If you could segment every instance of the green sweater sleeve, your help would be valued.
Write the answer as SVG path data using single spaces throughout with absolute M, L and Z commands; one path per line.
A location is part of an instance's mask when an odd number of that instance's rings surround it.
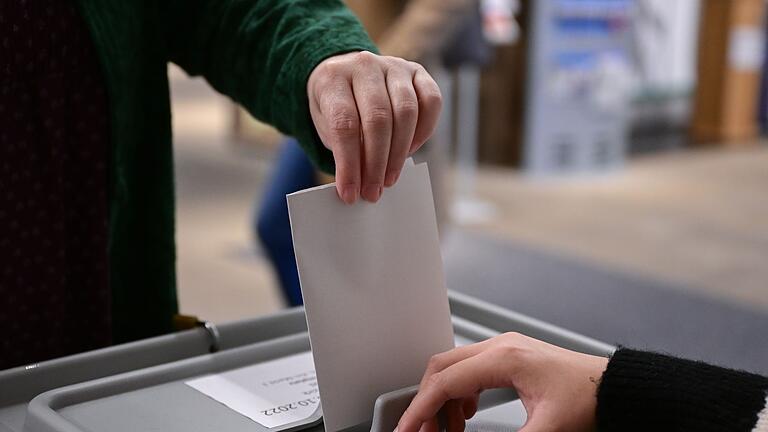
M 298 139 L 310 158 L 323 170 L 332 173 L 334 168 L 332 155 L 322 144 L 311 121 L 306 86 L 307 80 L 314 67 L 328 57 L 350 51 L 367 50 L 375 52 L 376 48 L 354 15 L 338 0 L 174 0 L 164 3 L 164 9 L 169 55 L 169 59 L 183 68 L 191 75 L 203 75 L 214 88 L 242 105 L 255 117 Z

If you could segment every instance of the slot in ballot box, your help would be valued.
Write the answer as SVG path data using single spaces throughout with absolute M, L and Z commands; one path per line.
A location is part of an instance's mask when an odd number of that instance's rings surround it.
M 214 331 L 195 329 L 7 370 L 0 372 L 0 432 L 129 432 L 147 430 L 190 432 L 215 430 L 221 432 L 275 432 L 189 387 L 184 381 L 203 375 L 221 372 L 308 351 L 309 342 L 303 308 L 294 308 L 269 316 L 218 325 Z M 448 292 L 457 342 L 464 344 L 479 341 L 507 331 L 516 331 L 566 348 L 598 355 L 610 355 L 614 347 L 537 320 L 455 292 Z M 360 431 L 391 432 L 415 393 L 415 388 L 394 391 L 378 397 L 369 422 L 353 428 Z M 520 406 L 511 390 L 499 390 L 483 393 L 477 419 L 504 424 L 511 430 L 522 423 Z M 295 430 L 322 431 L 323 427 L 318 418 L 279 430 L 288 432 Z M 219 352 L 210 353 L 213 346 L 218 346 Z

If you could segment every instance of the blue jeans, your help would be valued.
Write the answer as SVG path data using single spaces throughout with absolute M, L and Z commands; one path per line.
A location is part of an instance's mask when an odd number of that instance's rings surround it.
M 317 181 L 314 167 L 295 139 L 290 138 L 285 140 L 279 153 L 274 171 L 267 184 L 254 225 L 255 230 L 261 243 L 277 274 L 282 291 L 287 301 L 292 307 L 303 304 L 294 253 L 286 198 L 287 194 L 311 187 L 316 186 Z

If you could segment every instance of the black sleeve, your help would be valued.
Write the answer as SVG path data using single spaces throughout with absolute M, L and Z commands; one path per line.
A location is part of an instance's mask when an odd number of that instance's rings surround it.
M 751 432 L 757 421 L 758 413 L 765 407 L 768 379 L 755 374 L 722 368 L 695 361 L 685 360 L 659 354 L 620 348 L 612 357 L 604 374 L 598 392 L 597 423 L 599 432 L 628 431 L 674 431 L 721 432 L 726 431 Z

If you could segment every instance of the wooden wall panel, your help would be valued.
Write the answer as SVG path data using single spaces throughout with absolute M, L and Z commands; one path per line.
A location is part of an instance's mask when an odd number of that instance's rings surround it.
M 698 55 L 698 77 L 692 123 L 692 135 L 695 143 L 709 143 L 720 142 L 735 145 L 749 141 L 758 135 L 757 113 L 758 109 L 761 70 L 738 68 L 730 63 L 729 51 L 731 47 L 731 39 L 736 29 L 752 29 L 763 33 L 765 9 L 765 2 L 761 0 L 705 0 L 702 6 Z
M 501 47 L 496 50 L 496 58 L 493 64 L 483 72 L 481 85 L 479 147 L 479 159 L 481 163 L 508 166 L 518 166 L 522 163 L 525 102 L 525 89 L 527 57 L 527 41 L 529 9 L 529 0 L 523 0 L 521 4 L 521 10 L 517 17 L 520 27 L 520 39 L 512 46 Z

